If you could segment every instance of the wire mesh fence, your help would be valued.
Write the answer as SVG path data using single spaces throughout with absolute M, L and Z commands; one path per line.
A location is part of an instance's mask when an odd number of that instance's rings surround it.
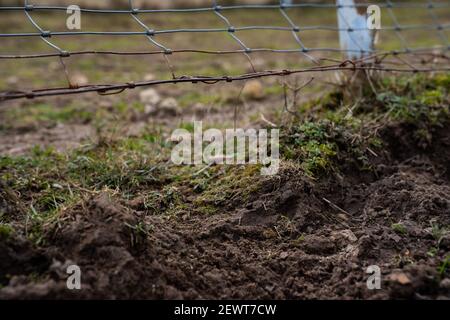
M 300 2 L 283 0 L 259 4 L 240 3 L 230 4 L 215 0 L 192 7 L 153 7 L 129 0 L 126 6 L 112 7 L 80 7 L 70 10 L 64 5 L 46 5 L 36 1 L 25 0 L 22 5 L 4 5 L 0 2 L 0 61 L 0 71 L 13 73 L 20 68 L 26 68 L 39 63 L 43 68 L 52 61 L 58 61 L 61 69 L 58 85 L 52 86 L 7 88 L 0 89 L 0 100 L 95 92 L 102 94 L 116 93 L 142 86 L 185 82 L 211 84 L 300 73 L 363 70 L 376 70 L 388 72 L 433 72 L 450 70 L 448 60 L 450 21 L 450 1 L 387 1 L 369 3 L 351 0 L 341 0 L 326 2 Z M 70 60 L 79 57 L 99 63 L 111 62 L 113 55 L 133 60 L 139 69 L 144 66 L 143 57 L 159 57 L 159 60 L 145 60 L 145 66 L 154 63 L 163 64 L 168 72 L 150 80 L 114 78 L 115 83 L 104 83 L 100 78 L 97 83 L 80 85 L 70 81 L 70 74 L 78 65 L 69 66 Z M 203 64 L 215 64 L 236 55 L 241 56 L 248 67 L 233 71 L 218 69 L 216 73 L 199 74 L 197 69 L 184 69 L 182 64 L 189 64 L 194 55 Z M 79 12 L 83 27 L 72 30 L 67 28 L 67 16 Z M 368 9 L 371 5 L 379 9 L 380 24 L 372 28 L 368 21 L 374 18 Z M 270 56 L 272 60 L 262 67 L 259 62 L 262 55 Z M 36 45 L 36 40 L 40 41 L 44 46 Z M 208 63 L 206 56 L 214 57 Z M 174 60 L 181 68 L 174 67 Z M 112 62 L 109 69 L 116 68 Z M 26 60 L 32 63 L 20 64 Z M 231 59 L 231 64 L 239 63 Z

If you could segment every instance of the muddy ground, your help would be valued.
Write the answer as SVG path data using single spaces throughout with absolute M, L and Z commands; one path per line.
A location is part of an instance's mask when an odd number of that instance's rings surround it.
M 13 182 L 44 170 L 41 163 L 30 169 L 21 169 L 13 156 L 3 157 L 2 176 L 2 220 L 10 229 L 3 227 L 0 239 L 0 298 L 7 299 L 255 299 L 450 299 L 449 257 L 450 247 L 450 122 L 448 116 L 448 81 L 441 77 L 438 85 L 423 85 L 424 79 L 410 83 L 400 82 L 392 90 L 412 100 L 398 108 L 407 107 L 408 117 L 391 117 L 393 109 L 386 110 L 387 100 L 369 98 L 354 115 L 354 119 L 366 119 L 356 135 L 338 116 L 345 107 L 334 100 L 336 95 L 311 102 L 301 118 L 289 119 L 282 127 L 282 145 L 292 147 L 293 153 L 282 150 L 283 160 L 279 174 L 269 177 L 260 177 L 258 169 L 213 167 L 208 169 L 207 183 L 199 190 L 196 178 L 190 175 L 177 179 L 157 170 L 154 180 L 146 180 L 125 193 L 123 184 L 86 184 L 75 202 L 54 208 L 51 217 L 40 220 L 39 239 L 35 236 L 36 222 L 30 218 L 29 205 L 38 206 L 44 187 L 32 183 L 22 190 Z M 311 160 L 304 149 L 295 149 L 298 137 L 308 140 L 323 139 L 338 151 L 329 153 L 331 163 L 314 167 L 300 159 Z M 66 286 L 66 267 L 73 263 L 82 269 L 82 291 L 69 291 Z M 366 267 L 378 264 L 382 273 L 381 290 L 368 290 Z M 67 162 L 56 170 L 63 176 L 57 178 L 75 189 L 80 186 L 68 178 Z M 416 97 L 427 91 L 440 92 L 445 96 L 425 101 Z M 297 123 L 316 123 L 313 134 Z M 368 132 L 377 139 L 368 146 L 363 138 Z M 41 173 L 50 183 L 54 183 L 54 173 Z M 166 186 L 173 186 L 175 195 L 167 192 Z M 157 199 L 149 197 L 149 190 L 158 194 Z M 428 103 L 425 109 L 413 109 Z M 420 88 L 410 89 L 420 81 Z M 96 142 L 95 148 L 105 148 Z

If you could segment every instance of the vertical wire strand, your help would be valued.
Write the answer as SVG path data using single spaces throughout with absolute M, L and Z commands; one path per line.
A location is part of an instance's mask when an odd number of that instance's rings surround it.
M 28 20 L 41 34 L 40 38 L 49 46 L 58 51 L 62 57 L 64 57 L 68 56 L 68 52 L 64 50 L 63 50 L 45 38 L 52 36 L 51 35 L 51 31 L 46 31 L 42 29 L 39 25 L 32 17 L 29 13 L 28 11 L 32 11 L 34 6 L 27 1 L 29 0 L 24 0 L 24 12 Z
M 301 49 L 301 53 L 308 59 L 314 63 L 314 64 L 319 65 L 319 63 L 315 58 L 308 54 L 307 55 L 308 50 L 302 42 L 298 33 L 301 31 L 300 27 L 294 23 L 287 13 L 285 7 L 284 0 L 280 0 L 280 7 L 279 9 L 281 14 L 288 23 L 292 28 L 292 32 L 291 32 L 295 40 L 299 45 Z
M 172 50 L 168 48 L 154 39 L 155 30 L 149 28 L 142 20 L 137 17 L 139 10 L 135 8 L 133 1 L 134 0 L 129 0 L 130 12 L 132 17 L 141 27 L 145 29 L 147 34 L 146 35 L 147 39 L 154 45 L 160 49 L 164 51 L 162 55 L 171 75 L 174 79 L 176 78 L 176 74 L 174 70 L 173 66 L 168 57 L 168 55 L 172 53 Z
M 219 12 L 222 6 L 218 5 L 217 0 L 212 0 L 212 1 L 214 12 L 221 20 L 225 22 L 228 28 L 228 34 L 242 47 L 244 56 L 246 57 L 253 71 L 253 72 L 257 72 L 252 60 L 249 54 L 250 53 L 252 52 L 252 49 L 246 46 L 244 42 L 235 35 L 235 29 L 233 25 L 231 23 L 228 18 L 227 18 Z
M 427 0 L 428 4 L 428 10 L 427 10 L 432 20 L 437 32 L 438 36 L 446 47 L 450 49 L 448 38 L 443 29 L 435 12 L 435 5 L 432 0 Z

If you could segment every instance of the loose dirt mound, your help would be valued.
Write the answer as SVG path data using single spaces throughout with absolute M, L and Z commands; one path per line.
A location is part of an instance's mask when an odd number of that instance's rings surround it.
M 340 298 L 450 298 L 448 271 L 438 269 L 450 248 L 449 234 L 439 237 L 433 226 L 450 225 L 450 191 L 447 160 L 450 141 L 449 126 L 436 131 L 431 146 L 422 149 L 410 141 L 400 126 L 387 127 L 382 135 L 386 145 L 385 153 L 378 156 L 375 174 L 364 175 L 350 171 L 340 179 L 331 176 L 317 181 L 306 179 L 301 173 L 285 167 L 281 174 L 264 185 L 245 207 L 236 207 L 219 215 L 187 216 L 182 219 L 168 219 L 131 208 L 127 202 L 117 200 L 104 193 L 88 199 L 65 214 L 65 223 L 48 236 L 49 245 L 39 250 L 20 237 L 15 235 L 0 243 L 0 267 L 2 271 L 0 298 L 164 298 L 168 299 L 231 298 L 285 299 Z M 78 292 L 66 290 L 66 267 L 74 262 L 81 267 L 83 290 Z M 382 290 L 369 291 L 366 286 L 366 266 L 379 265 L 383 274 Z M 32 282 L 29 276 L 31 272 L 35 275 Z

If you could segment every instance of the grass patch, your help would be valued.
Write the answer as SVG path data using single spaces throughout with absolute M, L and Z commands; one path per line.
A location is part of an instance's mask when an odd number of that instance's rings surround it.
M 244 203 L 250 199 L 251 194 L 257 191 L 260 187 L 258 176 L 260 173 L 260 165 L 252 165 L 244 167 L 222 167 L 226 172 L 219 172 L 220 168 L 213 168 L 202 176 L 197 177 L 190 183 L 191 187 L 200 195 L 192 202 L 198 211 L 204 214 L 211 214 L 225 208 L 230 204 L 236 201 Z
M 190 107 L 198 103 L 205 104 L 203 105 L 208 105 L 219 104 L 223 99 L 221 95 L 214 94 L 204 93 L 200 91 L 191 91 L 184 94 L 180 97 L 178 98 L 178 102 L 181 107 Z
M 300 162 L 302 168 L 310 175 L 314 175 L 326 172 L 333 169 L 332 160 L 337 154 L 337 145 L 329 134 L 328 122 L 322 122 L 306 122 L 298 126 L 292 128 L 282 145 L 282 153 L 286 159 L 295 160 Z
M 443 276 L 448 270 L 450 266 L 450 255 L 447 255 L 443 260 L 441 263 L 441 264 L 438 269 L 440 275 Z
M 12 122 L 17 127 L 26 127 L 42 125 L 53 126 L 59 123 L 70 123 L 75 121 L 79 123 L 83 123 L 90 122 L 95 116 L 94 112 L 72 105 L 63 107 L 59 107 L 49 104 L 34 104 L 26 107 L 9 109 L 5 116 L 6 122 Z
M 403 235 L 407 235 L 408 232 L 407 231 L 406 227 L 401 223 L 395 223 L 391 225 L 392 230 L 398 234 Z

